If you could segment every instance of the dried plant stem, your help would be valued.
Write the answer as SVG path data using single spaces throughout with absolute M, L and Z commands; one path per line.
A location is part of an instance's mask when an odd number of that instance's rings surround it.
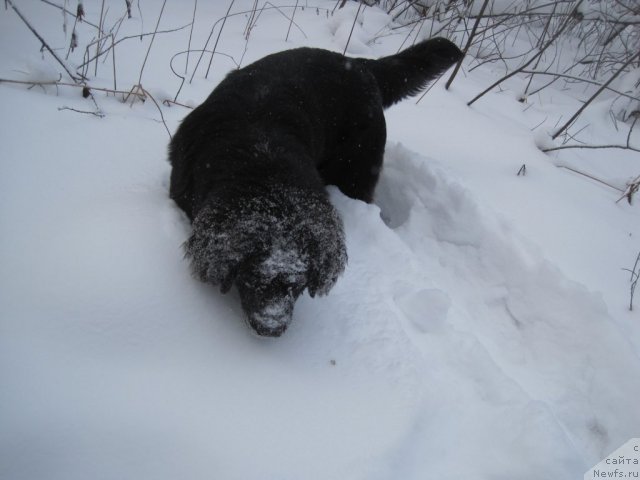
M 288 40 L 288 39 L 291 29 L 291 25 L 292 27 L 294 17 L 298 6 L 299 0 L 296 0 L 296 4 L 294 7 L 293 13 L 292 13 L 289 25 L 286 36 L 285 41 L 286 43 Z
M 258 0 L 254 0 L 254 1 L 244 32 L 244 36 L 246 41 L 248 41 L 250 34 L 251 31 L 257 20 L 256 16 L 258 4 Z
M 117 89 L 116 69 L 115 48 L 116 43 L 114 33 L 110 33 L 102 37 L 100 37 L 88 44 L 85 48 L 85 55 L 84 53 L 85 62 L 77 68 L 83 68 L 83 72 L 82 74 L 86 79 L 87 71 L 91 62 L 95 59 L 96 65 L 98 61 L 98 56 L 96 56 L 89 60 L 87 60 L 89 57 L 89 51 L 91 47 L 95 44 L 99 44 L 109 38 L 111 38 L 111 46 L 107 50 L 101 51 L 98 55 L 101 55 L 105 53 L 110 50 L 112 53 L 112 59 L 113 67 L 112 65 L 113 75 L 114 89 Z
M 563 78 L 569 80 L 573 80 L 577 82 L 582 82 L 594 85 L 601 87 L 603 84 L 596 81 L 564 74 L 554 72 L 550 72 L 530 70 L 522 70 L 521 73 L 535 75 L 545 75 L 557 77 L 558 79 Z M 605 89 L 612 92 L 624 97 L 628 98 L 632 100 L 640 101 L 640 97 L 635 97 L 624 92 L 615 89 L 605 85 Z M 532 92 L 532 94 L 540 92 L 538 91 Z
M 490 0 L 484 0 L 484 1 L 479 14 L 474 24 L 471 32 L 468 38 L 467 43 L 463 51 L 463 55 L 457 63 L 450 77 L 445 85 L 445 89 L 448 90 L 451 85 L 461 66 L 464 58 L 467 54 L 475 36 L 478 26 L 482 18 L 486 8 Z
M 640 252 L 636 258 L 633 269 L 623 269 L 631 274 L 630 279 L 630 297 L 629 310 L 633 312 L 633 305 L 635 290 L 637 284 L 640 277 L 640 272 L 638 268 L 640 265 Z
M 591 175 L 576 169 L 575 168 L 563 165 L 559 165 L 558 168 L 560 168 L 568 170 L 572 172 L 588 178 L 604 185 L 613 189 L 617 191 L 622 192 L 622 190 L 621 189 L 602 180 Z
M 31 81 L 19 80 L 0 78 L 0 83 L 7 83 L 27 85 L 34 86 L 34 85 L 43 86 L 66 86 L 87 89 L 90 91 L 99 91 L 112 94 L 132 95 L 131 91 L 124 91 L 100 87 L 94 87 L 78 83 L 72 83 L 56 81 Z M 133 92 L 133 94 L 140 97 L 141 95 Z
M 517 69 L 514 70 L 494 83 L 467 103 L 468 106 L 470 106 L 487 93 L 500 84 L 524 70 L 541 56 L 560 36 L 568 27 L 572 21 L 573 15 L 571 14 L 566 17 L 562 25 L 546 43 L 546 44 L 539 49 L 537 53 L 530 58 L 527 62 Z M 573 10 L 575 13 L 583 1 L 584 0 L 579 0 Z
M 46 4 L 59 9 L 63 11 L 65 14 L 73 16 L 75 18 L 77 18 L 76 14 L 75 14 L 67 9 L 48 0 L 39 0 L 42 2 Z M 87 21 L 85 17 L 82 21 L 87 24 L 99 30 L 99 27 L 93 23 Z M 5 5 L 8 1 L 10 0 L 5 0 Z
M 639 52 L 630 58 L 591 96 L 574 114 L 570 119 L 553 134 L 551 138 L 554 139 L 564 132 L 576 119 L 593 101 L 597 97 L 630 65 L 640 57 L 640 52 Z
M 180 85 L 174 97 L 174 101 L 175 103 L 183 87 L 186 80 L 185 76 L 179 74 L 176 70 L 173 65 L 174 59 L 183 54 L 188 53 L 187 51 L 182 51 L 173 55 L 169 63 L 170 68 L 172 71 L 172 73 L 182 80 L 181 81 Z M 215 52 L 215 54 L 224 56 L 228 58 L 239 68 L 239 65 L 232 56 L 221 52 Z M 214 54 L 214 52 L 209 50 L 205 50 L 204 53 L 209 53 Z M 203 52 L 200 50 L 191 50 L 191 52 Z
M 69 107 L 64 106 L 58 108 L 58 111 L 62 111 L 67 110 L 79 113 L 92 115 L 100 118 L 104 118 L 105 114 L 103 112 L 99 111 L 89 111 L 81 110 Z
M 4 0 L 15 12 L 18 16 L 29 29 L 38 39 L 42 44 L 44 48 L 48 50 L 58 63 L 62 66 L 65 71 L 73 81 L 77 83 L 78 79 L 73 75 L 64 63 L 58 56 L 55 52 L 47 43 L 44 39 L 35 29 L 17 8 L 14 4 L 12 0 Z
M 174 100 L 165 99 L 162 103 L 166 106 L 171 107 L 169 106 L 174 105 L 181 106 L 181 107 L 193 110 L 194 107 L 178 102 L 177 102 Z
M 185 76 L 187 75 L 189 60 L 189 53 L 191 49 L 191 45 L 194 25 L 195 25 L 195 19 L 197 7 L 197 0 L 194 0 L 194 5 L 193 14 L 190 31 L 189 36 L 187 53 L 184 72 Z
M 159 24 L 161 20 L 164 10 L 166 4 L 166 0 L 164 0 L 161 9 L 151 40 L 144 59 L 140 72 L 139 77 L 138 84 L 141 85 L 142 81 L 143 72 L 150 52 L 156 35 L 158 31 Z
M 352 24 L 352 25 L 348 38 L 343 51 L 343 55 L 345 55 L 353 33 L 358 17 L 359 16 L 361 7 L 365 4 L 361 3 L 360 3 Z M 366 9 L 366 4 L 364 8 Z
M 632 147 L 628 145 L 611 144 L 609 145 L 565 145 L 561 146 L 542 149 L 543 152 L 547 152 L 568 149 L 618 149 L 629 150 L 637 152 L 640 152 L 639 148 Z
M 306 34 L 302 28 L 294 21 L 293 22 L 293 17 L 289 18 L 283 11 L 282 8 L 295 8 L 291 6 L 284 6 L 280 7 L 275 5 L 268 1 L 262 6 L 259 16 L 265 10 L 270 9 L 274 9 L 284 17 L 285 19 L 290 20 L 290 25 L 294 26 L 301 32 L 305 39 L 308 38 Z
M 163 124 L 171 140 L 172 136 L 171 133 L 166 123 L 162 110 L 160 106 L 153 96 L 140 84 L 133 86 L 129 93 L 124 97 L 123 101 L 127 102 L 130 97 L 132 98 L 131 106 L 136 98 L 144 103 L 149 97 L 155 105 L 159 113 Z
M 213 52 L 210 59 L 205 76 L 207 79 L 210 70 L 213 58 L 215 53 L 223 30 L 230 13 L 230 11 L 234 4 L 235 0 L 231 0 L 227 11 L 224 17 L 213 48 Z M 206 49 L 206 43 L 205 46 Z M 207 42 L 208 44 L 208 39 Z
M 141 89 L 143 94 L 149 97 L 153 102 L 157 108 L 161 118 L 161 120 L 167 132 L 170 139 L 172 138 L 172 136 L 166 122 L 160 106 L 153 96 L 146 90 L 140 86 L 140 90 Z
M 553 6 L 552 14 L 548 18 L 543 31 L 538 41 L 538 48 L 541 45 L 549 30 L 557 8 L 558 4 L 556 2 Z M 527 95 L 533 81 L 534 75 L 532 74 L 529 78 L 527 85 L 525 88 L 523 96 Z M 534 72 L 537 69 L 542 57 L 540 56 L 536 61 L 533 67 Z
M 98 58 L 100 53 L 101 47 L 101 41 L 99 40 L 96 43 L 96 57 L 94 71 L 94 77 L 98 76 L 97 75 L 98 65 Z M 101 9 L 99 21 L 98 26 L 99 24 L 99 32 L 102 33 L 103 29 L 104 14 L 105 0 L 102 0 L 101 5 Z M 100 34 L 98 39 L 102 38 L 102 35 Z
M 114 90 L 118 89 L 117 88 L 117 78 L 116 67 L 115 46 L 115 38 L 113 34 L 111 34 L 112 44 L 111 48 L 112 54 L 113 74 L 114 86 Z
M 65 60 L 68 60 L 70 54 L 72 50 L 72 42 L 69 42 L 69 45 L 66 56 L 65 55 Z M 73 26 L 72 31 L 72 36 L 76 34 L 77 17 L 75 17 Z M 66 13 L 66 10 L 62 10 L 65 11 Z
M 191 50 L 202 52 L 194 68 L 189 81 L 190 84 L 194 78 L 205 52 L 212 52 L 206 48 L 210 41 L 216 26 L 227 18 L 241 15 L 251 14 L 253 10 L 246 10 L 244 11 L 235 12 L 219 19 L 213 24 L 203 49 L 199 49 Z M 274 5 L 267 1 L 260 10 L 260 13 L 269 10 L 275 10 L 277 11 L 288 20 L 290 19 L 282 10 L 281 8 Z M 308 38 L 306 34 L 296 22 L 292 24 L 303 34 L 305 38 Z M 214 54 L 222 54 L 214 50 Z M 288 6 L 285 8 L 293 8 L 293 6 Z M 324 11 L 328 12 L 328 9 L 321 9 Z
M 136 39 L 141 39 L 144 37 L 157 34 L 172 33 L 181 30 L 190 26 L 190 23 L 177 28 L 166 30 L 161 30 L 154 32 L 150 32 L 127 36 L 121 38 L 116 41 L 109 47 L 105 49 L 100 52 L 100 56 L 105 55 L 110 50 L 122 42 L 127 40 Z M 95 60 L 95 56 L 85 60 L 82 64 L 77 67 L 77 69 L 81 69 L 88 68 L 88 65 Z
M 633 180 L 627 184 L 627 188 L 624 192 L 622 196 L 615 202 L 618 203 L 623 199 L 626 198 L 629 204 L 631 205 L 634 197 L 636 193 L 640 190 L 640 175 Z

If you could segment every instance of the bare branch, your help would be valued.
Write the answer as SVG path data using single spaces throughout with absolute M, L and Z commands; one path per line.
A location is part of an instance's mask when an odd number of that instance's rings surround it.
M 350 42 L 353 31 L 354 30 L 357 19 L 360 13 L 360 10 L 363 5 L 363 3 L 358 4 L 358 9 L 354 18 L 354 19 L 348 38 L 343 51 L 343 55 L 346 54 L 347 49 Z M 366 6 L 365 4 L 365 8 L 366 10 Z
M 529 70 L 523 70 L 520 72 L 526 74 L 545 75 L 577 81 L 575 82 L 583 82 L 601 87 L 604 85 L 599 82 L 583 78 L 559 73 L 555 72 L 535 71 Z M 626 93 L 617 90 L 605 85 L 605 89 L 624 97 L 634 100 L 640 101 L 640 97 L 635 97 Z M 537 90 L 536 93 L 541 90 Z
M 114 42 L 111 46 L 105 49 L 100 52 L 100 56 L 104 55 L 110 51 L 114 47 L 127 40 L 136 39 L 141 39 L 144 37 L 152 35 L 177 32 L 184 29 L 193 24 L 189 23 L 173 29 L 161 30 L 133 35 L 123 37 Z M 84 68 L 89 64 L 94 61 L 96 57 L 95 56 L 86 60 L 81 64 L 77 68 L 78 70 Z M 200 51 L 198 50 L 191 50 L 194 51 Z
M 58 5 L 53 2 L 49 0 L 39 0 L 42 2 L 46 4 L 59 9 L 64 12 L 64 14 L 70 15 L 77 19 L 77 15 L 62 6 Z M 99 30 L 98 26 L 86 20 L 86 18 L 83 18 L 82 21 L 87 24 Z M 8 4 L 8 0 L 4 0 L 7 2 Z
M 445 85 L 445 89 L 448 90 L 461 66 L 463 61 L 467 54 L 472 43 L 481 19 L 490 0 L 484 0 L 484 1 L 479 14 L 477 17 L 463 52 L 463 55 L 457 63 L 450 77 Z
M 565 145 L 561 146 L 542 149 L 542 152 L 548 152 L 567 149 L 618 149 L 629 150 L 637 152 L 640 152 L 639 148 L 632 147 L 628 145 L 611 144 L 609 145 Z
M 140 86 L 140 89 L 144 95 L 148 96 L 153 102 L 157 108 L 159 113 L 161 117 L 161 120 L 171 140 L 172 136 L 166 122 L 160 106 L 153 96 L 146 90 Z
M 233 6 L 235 0 L 231 0 L 227 11 L 223 19 L 222 24 L 219 31 L 213 49 L 214 54 L 218 44 L 223 30 L 227 20 L 229 16 L 230 11 Z M 205 78 L 209 78 L 208 77 L 214 55 L 212 54 L 206 71 Z M 208 39 L 207 42 L 208 45 Z M 205 46 L 206 49 L 206 43 Z M 212 31 L 213 33 L 213 28 Z M 196 68 L 197 70 L 197 65 Z M 195 74 L 195 69 L 194 72 Z
M 104 118 L 105 114 L 102 112 L 98 110 L 99 111 L 90 111 L 80 110 L 64 106 L 58 108 L 58 111 L 68 110 L 71 111 L 78 113 L 87 114 L 95 116 L 100 118 Z
M 568 15 L 562 25 L 548 41 L 545 45 L 541 47 L 537 53 L 528 60 L 525 64 L 509 73 L 494 83 L 467 103 L 469 107 L 476 101 L 497 86 L 525 69 L 544 53 L 568 27 L 573 19 L 572 15 Z M 573 12 L 577 12 L 578 7 L 580 6 L 583 0 L 579 0 L 573 10 Z
M 35 29 L 17 8 L 14 4 L 12 0 L 5 0 L 12 8 L 18 16 L 38 39 L 42 44 L 62 67 L 72 80 L 77 83 L 79 81 L 77 77 L 73 75 L 64 63 L 51 48 L 44 39 Z
M 150 52 L 161 20 L 164 10 L 166 4 L 166 0 L 163 0 L 163 2 L 159 16 L 148 48 L 141 68 L 139 76 L 138 84 L 140 85 L 142 82 L 142 78 L 144 69 Z
M 293 23 L 293 19 L 294 17 L 298 6 L 299 0 L 296 0 L 296 4 L 294 7 L 293 13 L 292 13 L 289 25 L 285 39 L 285 42 L 289 41 L 288 40 L 291 29 L 291 27 Z
M 640 51 L 637 54 L 633 56 L 618 69 L 616 73 L 609 78 L 581 107 L 574 114 L 569 120 L 552 135 L 552 139 L 556 138 L 572 124 L 577 118 L 593 101 L 597 97 L 623 72 L 625 71 L 627 67 L 637 59 L 640 58 Z
M 571 167 L 563 165 L 559 165 L 558 168 L 562 168 L 583 176 L 602 184 L 613 189 L 617 191 L 622 192 L 623 191 L 619 188 L 591 175 Z
M 43 86 L 55 86 L 57 87 L 64 86 L 80 88 L 87 91 L 99 91 L 112 94 L 130 95 L 130 92 L 100 87 L 94 87 L 78 83 L 72 83 L 56 81 L 29 81 L 9 79 L 0 78 L 0 83 L 7 83 L 27 85 L 34 86 L 34 85 Z M 133 94 L 139 96 L 139 94 Z

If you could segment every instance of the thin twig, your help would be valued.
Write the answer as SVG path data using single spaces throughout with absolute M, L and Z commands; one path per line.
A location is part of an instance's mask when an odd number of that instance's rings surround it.
M 234 4 L 235 0 L 231 0 L 227 11 L 225 15 L 213 48 L 213 52 L 210 59 L 205 76 L 205 79 L 208 79 L 208 75 L 210 70 L 213 58 L 215 53 L 223 30 L 230 13 L 230 11 Z M 205 47 L 206 49 L 206 44 Z
M 39 0 L 42 2 L 46 4 L 59 9 L 63 11 L 64 13 L 65 14 L 73 16 L 75 18 L 77 18 L 77 15 L 67 9 L 48 0 Z M 87 24 L 99 30 L 98 26 L 91 22 L 86 20 L 86 18 L 83 18 L 82 21 Z M 8 3 L 9 0 L 5 0 L 5 4 Z
M 90 111 L 80 110 L 73 108 L 64 106 L 58 108 L 58 111 L 69 110 L 67 111 L 72 111 L 78 113 L 87 114 L 95 116 L 100 118 L 104 118 L 105 114 L 101 111 Z
M 73 75 L 61 59 L 57 55 L 51 47 L 47 43 L 44 39 L 35 29 L 17 8 L 14 4 L 12 0 L 5 0 L 12 8 L 19 17 L 31 31 L 40 41 L 42 43 L 43 47 L 47 49 L 55 59 L 63 68 L 72 80 L 77 83 L 78 79 Z
M 205 52 L 211 52 L 206 48 L 210 41 L 216 26 L 222 21 L 224 21 L 228 17 L 234 17 L 234 16 L 250 14 L 253 10 L 247 10 L 243 11 L 235 12 L 219 19 L 212 25 L 210 32 L 203 49 L 192 50 L 202 52 L 198 60 L 189 80 L 190 84 L 194 78 Z M 288 16 L 282 11 L 282 8 L 293 8 L 293 6 L 278 7 L 269 2 L 266 2 L 261 9 L 261 11 L 271 10 L 275 10 L 277 11 L 288 20 L 290 20 Z M 305 38 L 308 38 L 303 29 L 295 22 L 292 24 L 298 28 Z M 326 11 L 328 15 L 328 9 L 322 9 Z
M 293 21 L 293 18 L 289 18 L 283 11 L 282 8 L 295 8 L 292 6 L 276 6 L 267 0 L 262 8 L 260 14 L 263 10 L 270 9 L 274 9 L 284 17 L 285 19 L 290 20 L 291 24 L 297 28 L 306 40 L 308 38 L 305 32 L 297 23 Z M 269 4 L 270 8 L 264 8 Z
M 185 65 L 185 69 L 184 73 L 186 77 L 187 74 L 189 61 L 189 53 L 191 49 L 191 45 L 194 25 L 195 23 L 195 19 L 197 7 L 197 0 L 194 0 L 193 19 L 192 17 L 191 27 L 189 35 L 187 54 Z
M 629 150 L 637 152 L 640 152 L 639 148 L 632 147 L 628 145 L 610 144 L 612 145 L 565 145 L 543 149 L 542 148 L 542 152 L 547 152 L 568 149 L 620 149 Z
M 254 2 L 243 34 L 247 42 L 250 36 L 250 33 L 254 25 L 257 21 L 256 16 L 258 4 L 258 0 L 254 0 Z
M 169 106 L 174 105 L 181 106 L 181 107 L 193 110 L 195 108 L 194 107 L 178 102 L 177 102 L 174 100 L 165 99 L 162 103 L 166 106 L 171 107 Z
M 108 88 L 90 86 L 77 83 L 72 83 L 56 81 L 31 81 L 19 80 L 0 78 L 0 83 L 7 83 L 27 85 L 34 86 L 34 85 L 43 86 L 65 86 L 86 89 L 89 91 L 100 91 L 113 94 L 131 95 L 131 92 L 116 90 Z M 134 93 L 134 95 L 140 96 L 142 95 Z
M 112 52 L 113 75 L 114 83 L 114 90 L 118 89 L 117 88 L 117 78 L 116 67 L 115 46 L 115 38 L 113 34 L 111 34 L 112 44 L 111 48 Z
M 361 8 L 364 4 L 360 3 L 353 22 L 347 41 L 343 51 L 343 55 L 345 55 L 353 33 L 360 11 Z M 366 5 L 365 5 L 365 9 L 366 9 Z
M 69 45 L 66 56 L 65 55 L 65 60 L 68 60 L 70 54 L 77 46 L 77 40 L 76 41 L 74 45 L 74 40 L 77 39 L 77 35 L 76 31 L 77 17 L 74 20 L 74 24 L 72 30 L 71 41 L 70 39 Z M 63 10 L 64 13 L 67 10 Z
M 105 0 L 102 0 L 101 5 L 101 10 L 98 24 L 100 33 L 99 38 L 102 38 L 103 27 L 104 15 Z M 98 63 L 98 59 L 101 49 L 101 43 L 99 39 L 96 45 L 96 58 L 94 70 L 94 77 L 97 77 Z
M 569 80 L 573 80 L 577 82 L 582 82 L 601 87 L 603 84 L 599 82 L 579 77 L 553 72 L 540 71 L 532 70 L 522 70 L 521 73 L 535 75 L 543 75 L 552 76 L 560 78 L 564 78 Z M 640 101 L 640 97 L 635 97 L 624 92 L 615 89 L 608 86 L 604 86 L 607 90 L 632 100 Z M 541 90 L 539 89 L 531 93 L 531 95 L 537 93 Z
M 624 192 L 622 196 L 615 202 L 618 203 L 623 199 L 626 198 L 629 204 L 631 205 L 635 194 L 640 190 L 640 175 L 631 181 L 632 182 L 627 183 L 627 188 Z
M 456 65 L 450 77 L 445 85 L 445 89 L 448 90 L 459 70 L 462 64 L 463 60 L 467 54 L 472 43 L 478 26 L 483 16 L 485 10 L 490 0 L 484 0 L 484 1 L 479 14 L 475 22 L 471 32 L 468 38 L 467 43 L 463 51 L 463 55 L 456 64 Z
M 618 69 L 590 98 L 574 113 L 571 118 L 552 135 L 552 139 L 556 138 L 570 126 L 576 119 L 593 101 L 597 97 L 630 65 L 637 59 L 640 58 L 640 51 L 637 54 L 633 56 Z
M 189 23 L 182 26 L 173 29 L 163 30 L 156 31 L 127 36 L 121 38 L 116 41 L 113 46 L 103 50 L 100 53 L 101 56 L 107 53 L 112 48 L 127 40 L 136 39 L 140 40 L 144 37 L 152 35 L 177 32 L 184 29 L 193 24 Z M 95 60 L 95 57 L 91 57 L 86 60 L 81 64 L 76 69 L 82 69 Z
M 606 182 L 591 175 L 571 167 L 563 165 L 559 165 L 558 168 L 562 168 L 583 176 L 602 184 L 613 189 L 617 191 L 622 192 L 622 190 L 621 189 Z
M 141 85 L 142 83 L 142 78 L 144 69 L 150 52 L 161 20 L 166 3 L 166 0 L 164 0 L 162 6 L 151 40 L 144 59 L 140 72 L 139 77 L 138 84 Z
M 146 90 L 140 86 L 141 91 L 152 100 L 155 105 L 159 111 L 162 122 L 171 140 L 172 136 L 166 122 L 160 106 L 153 96 Z
M 286 43 L 288 40 L 288 39 L 295 14 L 298 6 L 299 0 L 296 0 L 296 4 L 293 11 L 289 25 L 286 36 L 285 41 Z
M 509 73 L 494 83 L 467 103 L 468 106 L 470 106 L 487 93 L 497 86 L 525 69 L 546 51 L 560 36 L 570 24 L 574 16 L 568 15 L 562 25 L 554 35 L 549 39 L 545 45 L 540 48 L 538 52 L 529 59 L 525 64 Z M 574 8 L 572 12 L 577 12 L 578 8 L 584 0 L 579 0 Z
M 174 97 L 174 102 L 176 101 L 183 87 L 187 77 L 181 75 L 177 72 L 173 66 L 173 62 L 175 58 L 189 52 L 187 51 L 182 51 L 173 55 L 169 62 L 170 69 L 174 75 L 181 79 L 181 83 Z M 208 53 L 220 55 L 224 56 L 228 58 L 239 68 L 239 63 L 230 55 L 220 52 L 214 52 L 209 50 L 205 50 L 204 53 Z M 190 50 L 193 52 L 201 52 L 201 50 Z
M 624 268 L 623 270 L 628 272 L 631 274 L 630 279 L 630 297 L 629 310 L 633 312 L 633 305 L 634 295 L 637 283 L 640 278 L 640 271 L 637 270 L 640 263 L 640 252 L 635 261 L 633 269 L 628 269 Z

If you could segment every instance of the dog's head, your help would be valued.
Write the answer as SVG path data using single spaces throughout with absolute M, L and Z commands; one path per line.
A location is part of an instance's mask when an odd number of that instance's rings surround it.
M 261 195 L 211 200 L 195 217 L 192 236 L 186 244 L 186 253 L 191 258 L 193 271 L 202 281 L 220 286 L 223 294 L 236 284 L 248 323 L 257 334 L 263 336 L 280 336 L 290 324 L 296 299 L 307 289 L 311 296 L 327 294 L 345 268 L 347 257 L 341 220 L 324 193 L 287 187 L 282 187 Z

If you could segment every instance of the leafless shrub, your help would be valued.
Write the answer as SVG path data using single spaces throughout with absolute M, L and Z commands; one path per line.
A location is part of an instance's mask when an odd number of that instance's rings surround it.
M 630 286 L 630 297 L 629 310 L 633 312 L 633 306 L 635 290 L 639 279 L 640 279 L 640 252 L 635 261 L 634 265 L 632 269 L 622 269 L 630 273 L 630 280 L 629 278 Z
M 469 105 L 517 75 L 524 80 L 520 98 L 523 102 L 552 85 L 579 84 L 584 87 L 584 105 L 563 125 L 558 125 L 553 137 L 575 139 L 577 134 L 568 132 L 594 99 L 611 101 L 612 120 L 630 123 L 640 112 L 640 5 L 637 0 L 514 0 L 510 2 L 489 0 L 362 0 L 358 8 L 359 13 L 367 6 L 376 5 L 389 13 L 390 22 L 375 37 L 402 33 L 401 49 L 426 37 L 447 36 L 462 46 L 467 56 L 464 65 L 458 64 L 447 83 L 447 88 L 455 82 L 460 71 L 470 72 L 482 65 L 491 64 L 494 69 L 503 69 L 502 77 L 469 101 Z M 68 18 L 73 20 L 66 48 L 66 58 L 83 56 L 73 72 L 37 32 L 31 29 L 41 41 L 44 49 L 54 57 L 74 82 L 84 85 L 97 76 L 100 63 L 112 63 L 113 91 L 119 91 L 116 67 L 116 50 L 121 43 L 136 38 L 147 41 L 145 58 L 139 72 L 137 85 L 140 89 L 147 60 L 156 36 L 191 27 L 187 49 L 171 58 L 170 68 L 180 80 L 180 86 L 172 102 L 176 103 L 185 81 L 191 82 L 197 74 L 209 75 L 215 56 L 228 58 L 240 69 L 252 33 L 261 15 L 271 9 L 283 17 L 283 38 L 288 41 L 294 28 L 305 34 L 294 19 L 304 8 L 311 6 L 318 15 L 322 9 L 329 16 L 333 11 L 296 0 L 288 5 L 275 5 L 267 0 L 254 0 L 250 9 L 243 11 L 234 8 L 234 0 L 229 0 L 227 14 L 213 22 L 206 42 L 198 48 L 193 48 L 192 39 L 198 4 L 193 0 L 193 20 L 184 26 L 160 30 L 161 11 L 153 31 L 145 33 L 140 2 L 126 0 L 117 4 L 104 0 L 88 5 L 95 10 L 87 13 L 83 0 L 66 0 L 61 6 L 54 0 L 39 0 L 63 12 L 65 26 Z M 238 15 L 246 16 L 244 52 L 235 56 L 219 49 L 227 20 Z M 133 17 L 136 8 L 141 31 L 138 35 L 119 35 L 120 27 Z M 560 148 L 638 148 L 627 141 L 626 145 L 574 145 L 567 141 Z M 198 70 L 205 56 L 209 55 L 206 72 Z M 173 63 L 176 58 L 185 59 L 179 71 Z M 333 10 L 344 7 L 345 0 L 336 0 Z M 5 4 L 15 9 L 14 0 L 6 0 Z M 196 62 L 191 62 L 192 54 L 199 54 Z M 352 29 L 359 18 L 356 12 Z
M 473 98 L 467 104 L 472 104 L 510 79 L 517 76 L 527 81 L 519 99 L 524 103 L 532 96 L 553 85 L 558 87 L 571 86 L 574 94 L 583 91 L 582 106 L 561 125 L 557 125 L 552 138 L 565 137 L 565 145 L 542 150 L 550 151 L 572 148 L 614 148 L 638 151 L 639 147 L 631 145 L 629 135 L 626 144 L 600 145 L 570 144 L 577 134 L 568 131 L 595 100 L 608 99 L 613 121 L 630 122 L 640 114 L 640 2 L 636 0 L 530 0 L 506 2 L 493 0 L 377 0 L 376 4 L 385 10 L 395 22 L 379 32 L 380 37 L 403 29 L 408 32 L 401 46 L 428 36 L 444 35 L 462 45 L 467 56 L 466 69 L 470 72 L 482 65 L 490 64 L 504 70 L 504 75 Z M 447 89 L 453 82 L 461 65 L 457 65 L 446 85 Z

